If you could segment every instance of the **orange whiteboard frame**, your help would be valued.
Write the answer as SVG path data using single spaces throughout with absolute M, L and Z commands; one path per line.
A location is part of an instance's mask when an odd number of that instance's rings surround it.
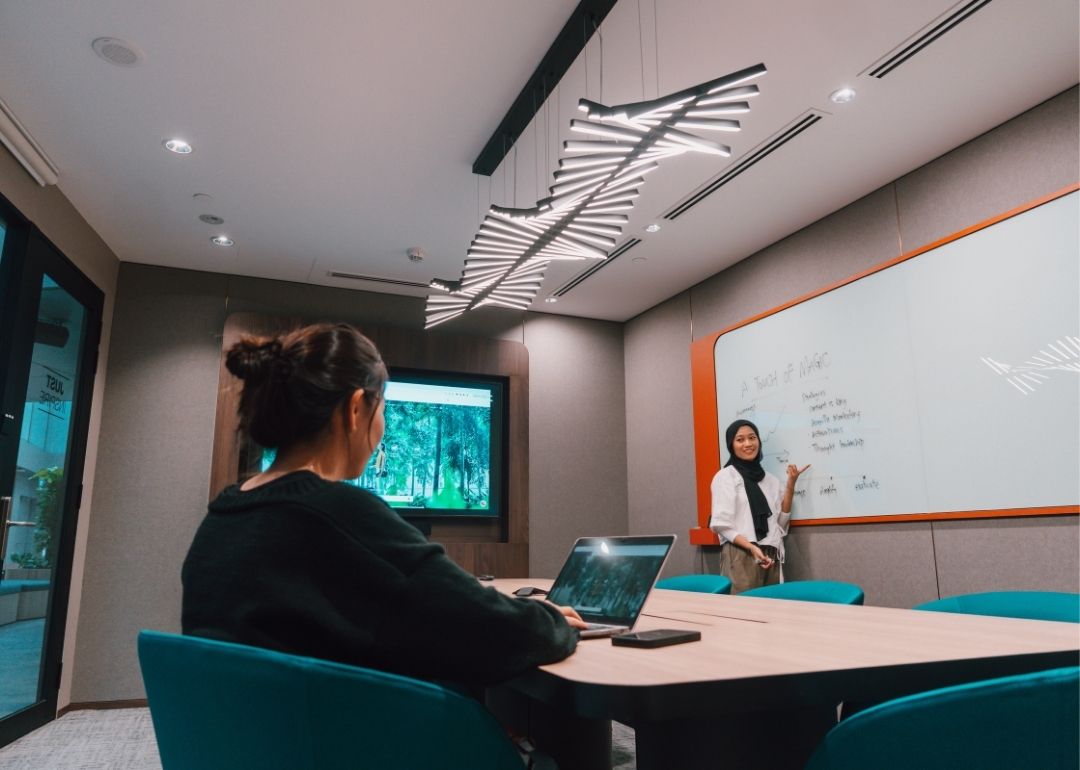
M 695 454 L 697 506 L 697 527 L 690 529 L 689 536 L 691 545 L 719 545 L 718 536 L 709 529 L 711 501 L 710 485 L 713 477 L 720 469 L 719 430 L 716 397 L 716 374 L 713 353 L 716 342 L 720 336 L 896 265 L 995 224 L 1077 191 L 1080 187 L 1077 183 L 1039 198 L 926 245 L 804 295 L 699 339 L 691 344 L 690 355 Z M 792 520 L 792 526 L 968 519 L 1080 514 L 1080 504 L 1048 507 L 916 513 L 875 516 Z

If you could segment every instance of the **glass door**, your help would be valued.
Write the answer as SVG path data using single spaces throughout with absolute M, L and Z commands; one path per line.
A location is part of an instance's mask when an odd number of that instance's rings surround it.
M 0 317 L 4 322 L 0 328 L 2 423 L 0 427 L 0 746 L 55 717 L 76 518 L 81 496 L 83 463 L 102 306 L 102 294 L 29 224 L 22 223 L 26 229 L 24 250 L 4 248 L 0 270 Z M 5 235 L 18 228 L 9 215 L 4 227 Z

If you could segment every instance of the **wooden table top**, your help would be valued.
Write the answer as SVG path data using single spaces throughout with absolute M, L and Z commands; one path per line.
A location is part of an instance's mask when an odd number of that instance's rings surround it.
M 633 700 L 643 704 L 642 693 L 647 690 L 671 707 L 687 699 L 702 702 L 735 693 L 767 707 L 784 700 L 808 704 L 853 699 L 879 698 L 963 681 L 1077 664 L 1080 647 L 1080 627 L 1076 624 L 885 608 L 694 593 L 654 589 L 634 630 L 661 628 L 694 629 L 702 633 L 701 641 L 653 649 L 614 647 L 608 639 L 581 640 L 575 653 L 564 661 L 540 668 L 548 677 L 534 678 L 525 688 L 554 697 L 552 677 L 574 687 L 574 694 L 611 704 Z M 501 579 L 493 584 L 506 593 L 527 584 L 547 588 L 551 580 Z

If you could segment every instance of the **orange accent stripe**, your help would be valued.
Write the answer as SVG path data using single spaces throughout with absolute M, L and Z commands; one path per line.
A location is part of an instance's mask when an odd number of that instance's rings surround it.
M 710 487 L 713 476 L 719 471 L 719 446 L 715 367 L 713 349 L 719 334 L 712 334 L 691 344 L 692 402 L 694 421 L 695 454 L 698 526 L 707 530 L 711 513 L 711 496 Z
M 737 329 L 844 286 L 1000 222 L 1079 190 L 1080 182 L 1063 188 L 889 260 L 726 327 L 691 343 L 691 375 L 695 454 L 698 528 L 690 529 L 690 543 L 696 545 L 717 544 L 719 539 L 707 528 L 711 512 L 710 487 L 712 478 L 719 469 L 719 431 L 716 398 L 716 375 L 713 351 L 719 337 Z M 1080 505 L 1041 508 L 929 513 L 880 516 L 794 520 L 792 525 L 814 525 L 986 518 L 1043 515 L 1079 514 Z
M 691 545 L 719 545 L 720 543 L 718 535 L 710 530 L 701 528 L 697 528 L 689 530 L 689 541 Z

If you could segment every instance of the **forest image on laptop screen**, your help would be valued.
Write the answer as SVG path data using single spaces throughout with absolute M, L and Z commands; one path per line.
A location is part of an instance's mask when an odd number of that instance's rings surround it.
M 548 598 L 555 604 L 572 606 L 587 620 L 606 623 L 621 622 L 634 622 L 665 559 L 670 544 L 665 542 L 647 543 L 624 543 L 617 540 L 590 539 L 577 542 Z

